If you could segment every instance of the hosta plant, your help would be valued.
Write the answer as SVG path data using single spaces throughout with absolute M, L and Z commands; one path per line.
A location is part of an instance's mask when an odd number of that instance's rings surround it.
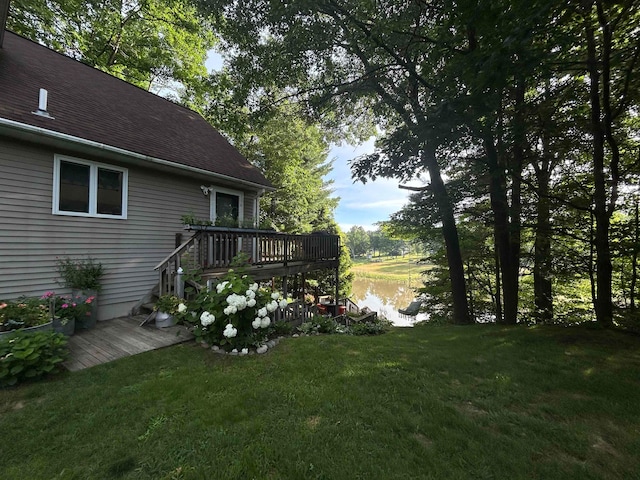
M 188 306 L 196 337 L 210 344 L 219 345 L 228 350 L 235 349 L 243 349 L 252 346 L 258 346 L 266 341 L 268 332 L 274 321 L 275 312 L 279 308 L 285 308 L 288 302 L 281 293 L 262 288 L 249 276 L 242 273 L 242 271 L 230 270 L 212 289 L 199 292 L 195 299 L 190 302 Z

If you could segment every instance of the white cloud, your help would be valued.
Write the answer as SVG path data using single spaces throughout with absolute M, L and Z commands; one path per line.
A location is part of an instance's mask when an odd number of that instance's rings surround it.
M 361 209 L 389 208 L 399 209 L 403 207 L 408 200 L 404 197 L 399 198 L 394 198 L 390 199 L 367 202 L 347 202 L 343 205 L 348 208 Z

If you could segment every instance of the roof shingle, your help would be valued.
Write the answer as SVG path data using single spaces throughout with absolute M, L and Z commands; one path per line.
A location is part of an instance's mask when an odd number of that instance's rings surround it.
M 222 136 L 198 114 L 186 108 L 56 52 L 11 32 L 7 31 L 0 54 L 0 117 L 14 121 L 81 138 L 144 155 L 270 187 L 269 181 Z M 48 111 L 54 120 L 31 113 L 37 109 L 39 88 L 48 90 Z

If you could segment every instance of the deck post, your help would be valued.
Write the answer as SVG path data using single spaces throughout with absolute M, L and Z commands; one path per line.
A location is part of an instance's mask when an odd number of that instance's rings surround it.
M 336 267 L 335 272 L 335 296 L 336 312 L 336 316 L 338 312 L 339 296 L 339 267 Z

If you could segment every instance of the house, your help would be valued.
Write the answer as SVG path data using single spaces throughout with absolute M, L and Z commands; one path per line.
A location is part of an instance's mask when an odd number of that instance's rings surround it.
M 273 188 L 266 178 L 197 113 L 5 30 L 0 11 L 0 241 L 0 298 L 37 295 L 56 287 L 56 257 L 93 257 L 105 266 L 99 314 L 101 320 L 127 314 L 159 281 L 157 266 L 173 264 L 180 258 L 179 237 L 183 232 L 182 215 L 213 219 L 224 216 L 246 224 L 259 217 L 259 196 Z M 255 264 L 284 263 L 290 257 L 308 265 L 297 270 L 279 270 L 283 274 L 306 270 L 319 251 L 305 240 L 289 237 L 260 238 L 256 230 L 242 246 L 242 236 L 236 232 L 224 237 L 198 232 L 193 236 L 211 247 L 201 262 L 207 262 L 230 241 L 234 244 L 226 252 L 248 251 Z M 229 262 L 218 259 L 215 266 L 223 267 Z
M 0 6 L 0 212 L 0 298 L 9 299 L 24 295 L 37 295 L 57 287 L 56 258 L 92 256 L 106 267 L 98 317 L 102 320 L 129 314 L 158 284 L 161 292 L 171 291 L 181 261 L 188 259 L 212 278 L 227 270 L 233 255 L 243 250 L 250 257 L 255 278 L 295 275 L 318 269 L 338 269 L 339 238 L 332 235 L 288 235 L 252 230 L 195 227 L 191 232 L 184 232 L 182 217 L 186 214 L 215 221 L 221 217 L 246 226 L 259 217 L 259 196 L 273 188 L 266 178 L 197 113 L 3 29 L 7 2 Z

